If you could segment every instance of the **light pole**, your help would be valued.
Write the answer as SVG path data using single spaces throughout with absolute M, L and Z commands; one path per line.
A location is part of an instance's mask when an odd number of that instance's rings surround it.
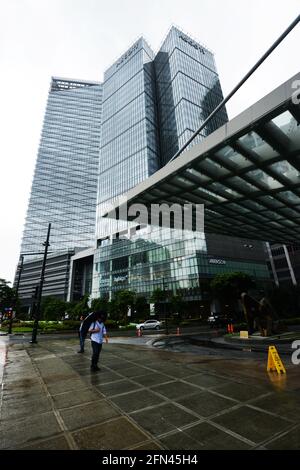
M 163 283 L 164 301 L 164 311 L 165 325 L 166 335 L 170 334 L 169 333 L 168 326 L 168 322 L 167 311 L 166 306 L 167 292 L 165 288 L 165 282 L 164 278 L 162 279 Z
M 31 344 L 37 343 L 36 337 L 37 337 L 38 324 L 40 315 L 40 311 L 42 294 L 43 285 L 44 281 L 44 277 L 46 264 L 48 248 L 50 246 L 49 239 L 50 239 L 51 223 L 49 223 L 48 228 L 47 236 L 46 240 L 43 244 L 44 248 L 45 246 L 43 262 L 42 266 L 39 286 L 38 291 L 36 308 L 35 319 L 32 334 L 32 338 L 30 342 Z

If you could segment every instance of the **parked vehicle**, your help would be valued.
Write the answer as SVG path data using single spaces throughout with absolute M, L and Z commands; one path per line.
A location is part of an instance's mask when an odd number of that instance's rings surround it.
M 136 327 L 136 329 L 141 329 L 139 330 L 148 329 L 152 329 L 159 330 L 162 326 L 162 322 L 158 321 L 159 320 L 149 319 L 151 320 L 146 320 L 145 322 L 137 324 Z
M 233 322 L 233 321 L 232 317 L 224 314 L 214 314 L 212 313 L 207 319 L 207 323 L 212 327 L 223 328 L 221 327 L 226 327 L 228 324 Z

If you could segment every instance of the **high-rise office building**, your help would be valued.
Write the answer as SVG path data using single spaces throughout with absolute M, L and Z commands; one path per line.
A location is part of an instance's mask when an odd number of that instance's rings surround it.
M 254 264 L 243 263 L 245 252 L 240 241 L 232 241 L 232 246 L 241 245 L 234 260 L 228 239 L 223 257 L 229 256 L 228 261 L 218 264 L 207 259 L 221 256 L 224 239 L 197 234 L 187 233 L 185 239 L 177 240 L 173 232 L 165 228 L 149 232 L 149 228 L 103 217 L 111 203 L 164 166 L 204 121 L 223 97 L 213 55 L 210 51 L 177 28 L 172 27 L 156 56 L 143 38 L 139 39 L 110 67 L 105 71 L 103 83 L 57 78 L 52 78 L 21 248 L 22 253 L 40 252 L 46 236 L 48 222 L 52 224 L 50 244 L 52 266 L 60 266 L 55 276 L 54 270 L 46 272 L 44 294 L 65 296 L 67 279 L 69 275 L 70 253 L 74 250 L 69 298 L 80 298 L 84 293 L 92 291 L 93 297 L 114 292 L 122 288 L 133 289 L 149 298 L 152 291 L 164 284 L 168 290 L 184 292 L 195 300 L 202 300 L 201 281 L 226 268 L 257 272 L 259 277 L 265 277 L 265 268 L 258 262 L 263 255 L 257 246 L 258 259 L 252 256 Z M 30 304 L 30 292 L 35 290 L 39 279 L 39 262 L 29 266 L 19 288 Z M 190 145 L 194 144 L 227 122 L 227 113 L 223 108 Z M 189 190 L 183 180 L 177 190 Z M 67 253 L 65 258 L 60 257 L 61 252 Z M 29 256 L 24 262 L 33 262 Z
M 166 228 L 135 227 L 125 221 L 102 218 L 102 214 L 107 212 L 108 204 L 148 177 L 159 168 L 165 165 L 223 99 L 221 88 L 212 52 L 173 26 L 155 57 L 143 39 L 139 40 L 106 71 L 103 89 L 103 116 L 99 174 L 97 226 L 97 248 L 94 256 L 93 297 L 112 295 L 120 289 L 132 289 L 149 299 L 154 289 L 163 288 L 174 293 L 179 291 L 190 300 L 204 301 L 205 281 L 218 273 L 235 270 L 244 271 L 263 279 L 269 277 L 262 243 L 255 243 L 255 256 L 245 248 L 245 242 L 216 236 L 205 237 L 203 233 L 185 233 L 184 239 L 177 240 L 177 233 Z M 227 114 L 224 108 L 192 143 L 194 144 L 228 121 Z M 182 190 L 188 189 L 182 181 Z M 82 262 L 79 255 L 77 263 Z M 223 256 L 220 260 L 223 245 Z
M 157 89 L 158 114 L 159 120 L 161 157 L 162 165 L 166 164 L 172 157 L 187 141 L 222 100 L 223 96 L 213 54 L 206 48 L 198 43 L 176 28 L 172 27 L 155 58 L 155 65 Z M 225 107 L 219 112 L 193 141 L 190 145 L 193 145 L 222 125 L 228 120 Z
M 38 253 L 43 251 L 42 243 L 46 240 L 48 224 L 51 223 L 50 246 L 49 250 L 51 253 L 46 271 L 43 295 L 54 295 L 61 298 L 66 298 L 69 269 L 69 255 L 63 258 L 65 252 L 74 253 L 74 248 L 84 248 L 93 246 L 94 240 L 100 139 L 102 103 L 102 85 L 97 82 L 85 81 L 53 77 L 51 82 L 31 192 L 22 240 L 21 253 L 25 253 L 23 274 L 21 278 L 19 293 L 24 305 L 30 306 L 32 296 L 39 282 L 40 272 L 38 260 L 33 260 L 38 256 L 29 256 L 28 253 Z M 59 270 L 50 269 L 49 266 L 59 266 Z M 56 254 L 57 259 L 53 265 Z
M 106 211 L 107 206 L 119 196 L 123 194 L 158 170 L 159 166 L 158 131 L 157 127 L 154 64 L 153 63 L 154 55 L 145 40 L 141 38 L 104 73 L 101 144 L 99 167 L 98 194 L 97 211 L 98 215 L 97 224 L 97 237 L 102 238 L 116 231 L 126 224 L 101 218 L 101 214 Z
M 50 240 L 52 253 L 62 250 L 92 246 L 94 237 L 95 225 L 95 210 L 96 206 L 101 120 L 102 96 L 102 87 L 100 83 L 58 78 L 53 77 L 51 83 L 31 191 L 21 248 L 21 253 L 39 252 L 43 250 L 42 243 L 46 238 L 48 223 L 52 223 Z

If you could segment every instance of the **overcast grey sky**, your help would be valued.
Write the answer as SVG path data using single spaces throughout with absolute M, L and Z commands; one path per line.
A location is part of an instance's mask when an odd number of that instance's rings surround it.
M 210 48 L 214 52 L 224 94 L 228 93 L 239 80 L 299 13 L 300 0 L 66 0 L 0 0 L 0 119 L 1 123 L 0 158 L 0 276 L 12 281 L 19 254 L 20 245 L 50 80 L 51 75 L 101 81 L 104 70 L 141 35 L 157 50 L 171 25 L 175 25 Z M 300 25 L 294 31 L 231 101 L 227 108 L 231 118 L 299 71 Z

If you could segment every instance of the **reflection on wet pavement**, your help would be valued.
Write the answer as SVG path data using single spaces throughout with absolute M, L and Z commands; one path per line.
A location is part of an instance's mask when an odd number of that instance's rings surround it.
M 103 346 L 100 362 L 101 372 L 91 373 L 89 347 L 84 355 L 77 355 L 77 341 L 70 339 L 41 340 L 37 345 L 0 339 L 0 378 L 2 369 L 0 449 L 175 449 L 179 450 L 194 449 L 288 449 L 299 448 L 300 436 L 300 368 L 288 363 L 286 377 L 266 372 L 266 361 L 264 355 L 248 357 L 241 354 L 223 355 L 214 350 L 207 354 L 205 348 L 198 348 L 198 355 L 192 349 L 188 352 L 174 352 L 150 348 L 145 344 L 122 344 L 116 341 Z

